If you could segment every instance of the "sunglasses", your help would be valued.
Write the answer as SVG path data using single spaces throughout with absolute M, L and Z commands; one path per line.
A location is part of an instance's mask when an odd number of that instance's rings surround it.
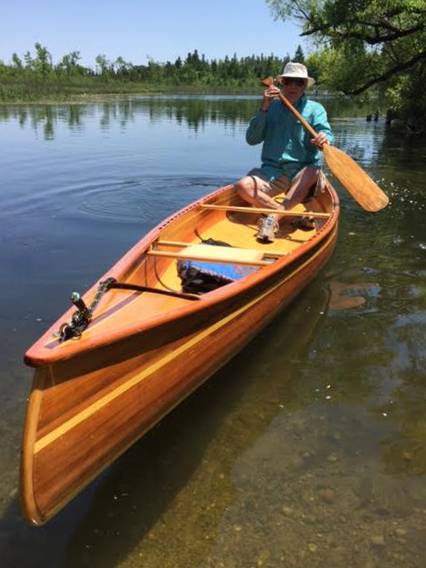
M 283 78 L 281 81 L 281 82 L 284 86 L 288 86 L 292 84 L 294 84 L 298 86 L 299 87 L 305 86 L 306 81 L 304 79 L 296 78 Z

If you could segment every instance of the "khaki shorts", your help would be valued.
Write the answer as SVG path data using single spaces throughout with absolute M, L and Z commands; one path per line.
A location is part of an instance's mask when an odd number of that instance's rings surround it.
M 290 187 L 291 183 L 290 179 L 284 175 L 270 181 L 264 179 L 261 172 L 258 168 L 254 168 L 248 172 L 247 176 L 251 177 L 255 184 L 255 192 L 261 191 L 272 197 L 282 193 L 286 193 Z

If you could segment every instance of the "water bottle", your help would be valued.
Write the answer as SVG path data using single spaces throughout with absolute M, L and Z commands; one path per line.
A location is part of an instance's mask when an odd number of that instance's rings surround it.
M 277 222 L 273 214 L 265 216 L 267 217 L 261 219 L 259 225 L 259 229 L 257 237 L 258 241 L 265 242 L 273 242 L 276 230 Z

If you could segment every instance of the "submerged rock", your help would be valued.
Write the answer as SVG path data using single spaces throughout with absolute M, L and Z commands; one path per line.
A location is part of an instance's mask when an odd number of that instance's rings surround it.
M 373 535 L 371 538 L 371 542 L 374 546 L 381 547 L 385 546 L 385 540 L 383 535 Z

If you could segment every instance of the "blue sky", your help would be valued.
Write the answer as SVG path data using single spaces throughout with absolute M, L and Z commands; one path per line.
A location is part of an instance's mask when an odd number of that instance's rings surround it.
M 9 63 L 13 51 L 22 56 L 26 50 L 34 51 L 34 42 L 39 42 L 48 48 L 56 63 L 62 55 L 74 50 L 80 51 L 83 64 L 93 67 L 96 55 L 105 54 L 110 61 L 119 56 L 135 64 L 145 64 L 148 56 L 159 62 L 174 61 L 179 55 L 184 59 L 188 52 L 196 49 L 208 59 L 231 56 L 235 53 L 239 56 L 273 53 L 278 56 L 293 55 L 298 44 L 307 52 L 309 46 L 298 36 L 300 29 L 294 24 L 274 21 L 269 9 L 264 0 L 44 0 L 5 0 L 1 10 L 0 37 L 0 59 Z

